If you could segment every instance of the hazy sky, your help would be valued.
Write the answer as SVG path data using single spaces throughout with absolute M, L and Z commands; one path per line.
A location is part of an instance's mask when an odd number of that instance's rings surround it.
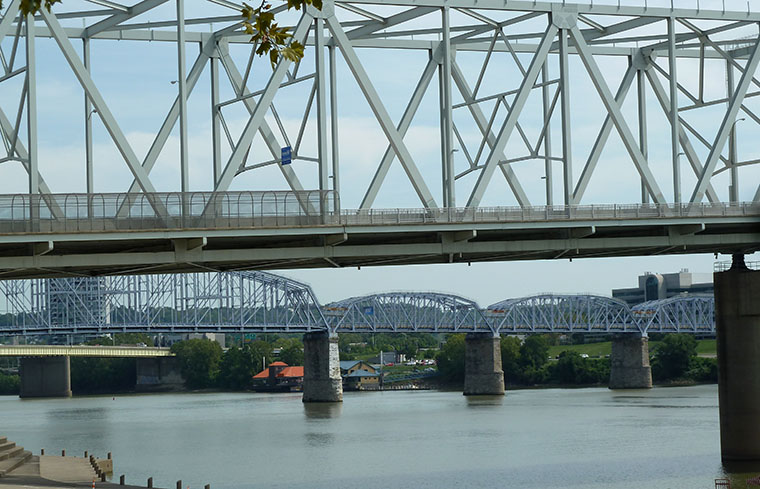
M 609 294 L 612 288 L 635 286 L 637 276 L 646 271 L 669 273 L 688 267 L 692 272 L 711 273 L 714 260 L 712 255 L 667 257 L 569 260 L 479 264 L 283 271 L 287 275 L 312 285 L 322 303 L 366 293 L 394 290 L 432 290 L 459 294 L 486 305 L 505 298 L 541 292 L 589 292 Z M 139 158 L 144 157 L 176 93 L 176 46 L 162 42 L 92 41 L 92 75 Z M 54 192 L 84 192 L 83 92 L 52 40 L 38 40 L 38 88 L 41 173 Z M 339 57 L 337 75 L 340 97 L 338 110 L 341 163 L 341 200 L 343 209 L 357 208 L 388 143 L 345 63 Z M 394 122 L 399 120 L 428 57 L 427 52 L 393 51 L 382 53 L 366 49 L 357 51 Z M 632 203 L 639 199 L 639 177 L 614 130 L 583 200 L 583 204 Z M 574 178 L 576 182 L 606 113 L 579 59 L 570 59 Z M 441 187 L 437 81 L 433 79 L 405 141 L 439 204 Z M 211 178 L 209 76 L 207 67 L 189 100 L 190 183 L 193 190 L 209 190 Z M 649 164 L 668 201 L 673 201 L 670 132 L 664 115 L 650 89 L 648 93 Z M 96 114 L 90 114 L 94 121 L 95 191 L 124 192 L 133 179 Z M 311 81 L 281 90 L 274 100 L 291 144 L 296 138 L 311 85 Z M 395 161 L 375 204 L 376 208 L 421 207 L 399 163 Z M 484 95 L 518 87 L 521 78 L 518 67 L 507 53 L 493 55 L 480 92 Z M 175 191 L 179 189 L 178 140 L 176 127 L 150 176 L 158 191 Z M 544 205 L 544 161 L 538 159 L 512 164 L 533 204 Z M 233 183 L 233 190 L 283 189 L 287 187 L 277 167 L 272 166 L 240 175 Z M 709 140 L 713 139 L 726 106 L 718 105 L 683 114 Z M 737 124 L 740 160 L 760 159 L 760 147 L 755 143 L 758 127 L 750 118 Z M 0 193 L 26 193 L 26 177 L 20 165 L 11 161 L 0 166 Z M 541 132 L 540 91 L 534 90 L 519 121 L 533 143 Z M 0 84 L 0 108 L 14 121 L 24 78 L 19 76 Z M 725 62 L 707 61 L 706 100 L 725 97 Z M 477 154 L 480 136 L 466 109 L 458 109 L 453 116 L 471 155 Z M 503 179 L 496 175 L 484 196 L 483 205 L 516 205 L 516 201 Z M 611 89 L 614 93 L 627 65 L 625 58 L 598 58 Z M 760 166 L 741 168 L 740 199 L 750 201 L 760 181 Z M 225 107 L 223 113 L 233 139 L 237 139 L 248 117 L 240 103 Z M 477 53 L 457 53 L 457 61 L 473 86 L 485 55 Z M 698 62 L 688 59 L 679 63 L 679 80 L 692 91 L 697 87 Z M 306 188 L 317 188 L 316 164 L 297 160 L 292 164 Z M 312 108 L 300 155 L 316 156 L 316 125 Z M 213 13 L 230 15 L 232 11 L 204 2 L 186 2 L 189 16 Z M 272 71 L 265 60 L 256 60 L 248 86 L 258 89 Z M 633 133 L 637 133 L 635 85 L 622 108 Z M 458 204 L 463 205 L 478 175 L 476 171 L 456 182 Z M 173 18 L 173 1 L 134 21 L 143 22 Z M 272 159 L 257 135 L 248 162 L 252 164 Z M 552 122 L 554 155 L 562 154 L 559 108 Z M 244 71 L 250 47 L 232 46 L 232 55 L 240 71 Z M 526 148 L 515 132 L 506 148 L 509 157 L 524 155 Z M 683 160 L 683 196 L 688 199 L 696 179 Z M 727 200 L 728 171 L 712 179 L 722 200 Z M 562 203 L 561 163 L 555 162 L 554 202 Z M 99 8 L 78 0 L 67 0 L 55 9 Z M 468 168 L 461 147 L 457 144 L 456 173 Z M 721 10 L 723 0 L 700 0 L 700 8 Z M 746 11 L 746 0 L 726 0 L 726 7 Z M 235 97 L 223 75 L 221 100 Z M 440 23 L 440 16 L 426 16 L 418 21 L 420 26 Z M 454 11 L 451 23 L 473 23 L 472 19 Z M 188 45 L 188 70 L 197 55 L 197 46 Z M 271 116 L 267 119 L 284 147 L 285 139 Z M 647 0 L 650 7 L 668 7 L 671 0 Z M 313 68 L 313 53 L 307 53 L 302 74 Z M 697 0 L 676 0 L 676 6 L 696 8 Z M 701 160 L 706 159 L 707 150 L 692 138 Z M 550 72 L 558 73 L 558 57 L 550 56 Z M 7 56 L 13 43 L 9 37 L 0 43 Z M 338 9 L 341 19 L 356 19 L 354 15 Z M 760 113 L 760 106 L 754 98 L 746 104 Z M 483 111 L 489 116 L 494 103 L 483 103 Z M 623 4 L 644 5 L 644 0 L 623 0 Z M 520 55 L 521 64 L 528 66 L 530 55 Z M 665 24 L 659 23 L 649 32 L 662 32 Z M 506 113 L 502 107 L 495 127 L 499 126 Z M 463 98 L 454 90 L 454 104 Z M 657 61 L 667 71 L 667 59 Z M 756 26 L 744 34 L 757 35 Z M 530 29 L 543 29 L 545 25 L 532 25 Z M 64 21 L 65 25 L 74 26 L 76 21 Z M 595 0 L 595 4 L 618 2 Z

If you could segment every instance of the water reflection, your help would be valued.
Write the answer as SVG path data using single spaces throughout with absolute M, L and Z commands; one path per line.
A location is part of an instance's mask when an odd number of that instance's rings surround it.
M 505 396 L 499 396 L 481 395 L 473 396 L 471 395 L 466 397 L 468 407 L 473 408 L 485 408 L 489 407 L 500 406 L 503 404 Z
M 307 446 L 314 447 L 323 447 L 328 446 L 334 444 L 335 440 L 335 435 L 331 433 L 321 433 L 311 432 L 309 433 L 305 433 L 304 437 L 306 442 Z
M 308 419 L 327 419 L 339 417 L 342 413 L 343 403 L 337 402 L 335 403 L 303 403 L 304 413 Z

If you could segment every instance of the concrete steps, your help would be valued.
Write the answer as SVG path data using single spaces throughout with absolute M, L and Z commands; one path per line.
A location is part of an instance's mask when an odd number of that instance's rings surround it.
M 0 451 L 0 461 L 6 460 L 13 457 L 17 456 L 24 451 L 23 447 L 14 446 L 13 448 L 7 449 L 3 451 Z
M 32 453 L 29 451 L 23 450 L 20 454 L 2 461 L 0 461 L 0 478 L 4 477 L 10 473 L 14 470 L 23 465 L 27 462 L 32 458 Z
M 0 437 L 0 477 L 3 477 L 24 464 L 31 459 L 32 455 L 31 451 L 27 451 L 22 447 L 17 445 L 13 442 L 9 442 L 6 437 Z

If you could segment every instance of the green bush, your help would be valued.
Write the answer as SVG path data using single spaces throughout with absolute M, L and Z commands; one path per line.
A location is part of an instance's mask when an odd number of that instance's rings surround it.
M 19 375 L 11 375 L 5 374 L 0 372 L 0 395 L 18 395 L 20 391 L 20 379 Z

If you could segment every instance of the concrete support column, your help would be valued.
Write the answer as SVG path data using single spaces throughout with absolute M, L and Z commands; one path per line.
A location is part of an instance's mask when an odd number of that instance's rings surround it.
M 58 357 L 22 357 L 20 364 L 20 375 L 21 379 L 20 398 L 49 397 L 68 397 L 72 396 L 70 374 L 70 359 L 67 355 Z
M 611 358 L 611 365 L 609 389 L 648 389 L 652 387 L 651 367 L 649 361 L 648 337 L 635 334 L 618 334 L 613 336 Z
M 326 332 L 305 333 L 303 340 L 304 344 L 304 363 L 303 402 L 342 402 L 342 379 L 340 370 L 339 357 L 338 338 L 336 334 L 330 334 Z
M 158 358 L 136 358 L 136 390 L 140 392 L 165 391 L 178 391 L 183 389 L 184 383 L 178 359 L 175 357 L 162 357 Z
M 722 459 L 726 461 L 760 461 L 760 271 L 749 271 L 744 266 L 743 257 L 734 257 L 734 265 L 730 271 L 714 273 L 719 383 L 719 404 Z
M 464 395 L 504 395 L 505 391 L 504 376 L 502 368 L 500 338 L 490 333 L 470 333 L 466 335 L 465 346 L 465 370 Z

